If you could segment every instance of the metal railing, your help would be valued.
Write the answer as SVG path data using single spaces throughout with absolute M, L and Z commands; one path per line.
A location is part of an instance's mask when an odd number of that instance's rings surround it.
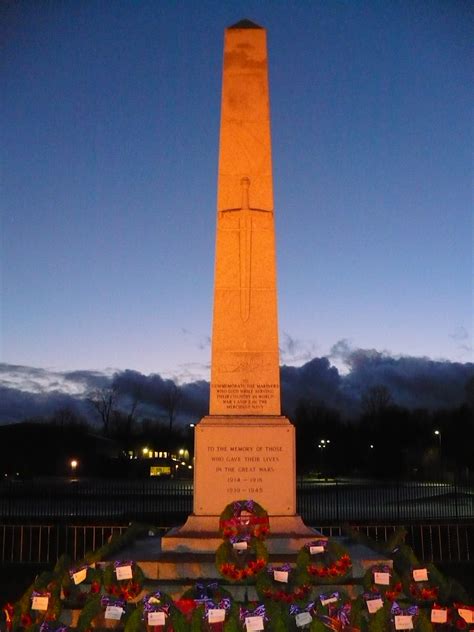
M 127 525 L 22 525 L 0 524 L 0 563 L 29 563 L 54 564 L 61 555 L 67 553 L 74 560 L 80 560 L 87 551 L 98 548 L 107 542 L 113 534 L 121 534 L 127 529 Z M 426 562 L 467 562 L 474 561 L 474 522 L 453 524 L 411 524 L 407 526 L 406 543 L 412 546 L 419 558 Z M 398 527 L 397 525 L 358 525 L 356 528 L 378 542 L 386 541 Z M 342 526 L 321 525 L 314 527 L 325 535 L 332 537 L 345 535 Z M 164 533 L 168 527 L 159 527 L 158 532 Z
M 142 480 L 116 480 L 0 481 L 0 521 L 29 522 L 51 522 L 60 520 L 67 522 L 147 521 L 168 525 L 176 524 L 184 520 L 192 511 L 193 486 L 191 481 L 161 480 L 146 479 Z M 413 522 L 455 522 L 461 520 L 474 520 L 474 486 L 451 483 L 440 483 L 320 480 L 297 482 L 297 510 L 307 524 L 368 523 L 389 524 Z

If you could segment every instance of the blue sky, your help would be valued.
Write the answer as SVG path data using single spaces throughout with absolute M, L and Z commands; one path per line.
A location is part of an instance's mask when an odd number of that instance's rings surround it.
M 2 170 L 1 209 L 2 319 L 0 357 L 3 362 L 61 371 L 127 369 L 178 377 L 183 382 L 209 375 L 221 66 L 224 28 L 246 16 L 268 29 L 275 201 L 278 253 L 279 311 L 282 362 L 299 365 L 315 356 L 328 356 L 337 364 L 337 343 L 404 356 L 472 362 L 472 52 L 473 14 L 470 2 L 443 1 L 199 2 L 62 0 L 55 2 L 4 2 L 0 10 L 0 36 L 5 43 L 0 73 L 2 86 L 1 121 Z

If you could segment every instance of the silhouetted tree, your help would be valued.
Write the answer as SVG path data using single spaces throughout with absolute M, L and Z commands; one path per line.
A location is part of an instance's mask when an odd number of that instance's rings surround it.
M 114 386 L 95 390 L 89 395 L 88 400 L 100 417 L 103 427 L 103 431 L 105 435 L 109 435 L 110 426 L 112 415 L 116 405 L 118 393 Z

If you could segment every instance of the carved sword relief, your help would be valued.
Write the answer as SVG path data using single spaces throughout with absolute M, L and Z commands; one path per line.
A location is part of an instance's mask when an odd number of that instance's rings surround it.
M 238 213 L 239 223 L 239 260 L 240 282 L 240 310 L 241 318 L 245 323 L 248 319 L 250 314 L 251 267 L 252 245 L 252 238 L 253 216 L 257 213 L 268 213 L 272 214 L 272 210 L 252 208 L 249 204 L 249 195 L 250 179 L 246 177 L 241 178 L 242 196 L 242 200 L 241 207 L 222 210 L 220 214 L 234 213 Z

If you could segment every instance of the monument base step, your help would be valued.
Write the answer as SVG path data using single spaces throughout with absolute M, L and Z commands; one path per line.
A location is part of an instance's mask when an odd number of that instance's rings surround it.
M 191 514 L 183 526 L 171 529 L 162 539 L 161 547 L 163 551 L 179 553 L 214 553 L 222 542 L 222 536 L 219 531 L 219 516 L 200 516 Z M 299 515 L 286 516 L 270 516 L 270 535 L 265 542 L 270 553 L 280 554 L 289 553 L 295 553 L 306 543 L 311 541 L 320 534 L 315 530 L 306 526 Z
M 215 565 L 215 552 L 223 540 L 219 539 L 215 548 L 212 552 L 197 552 L 171 551 L 162 548 L 166 538 L 155 537 L 137 540 L 134 544 L 120 552 L 120 556 L 116 556 L 112 559 L 125 559 L 135 561 L 149 580 L 180 582 L 191 584 L 198 579 L 221 579 Z M 353 577 L 357 579 L 361 578 L 370 566 L 377 564 L 393 565 L 391 560 L 365 546 L 348 541 L 344 538 L 333 538 L 346 548 L 352 560 L 353 566 Z M 284 563 L 295 564 L 297 551 L 271 551 L 271 537 L 266 542 L 269 553 L 269 563 L 279 565 Z M 309 540 L 302 537 L 301 547 Z

